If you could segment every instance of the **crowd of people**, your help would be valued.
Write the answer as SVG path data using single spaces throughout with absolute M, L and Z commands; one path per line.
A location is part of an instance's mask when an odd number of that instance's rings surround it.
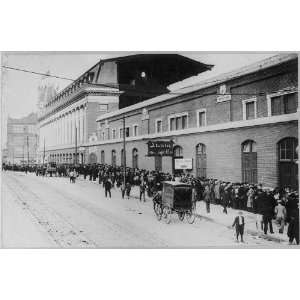
M 260 228 L 265 234 L 274 232 L 272 221 L 275 219 L 279 228 L 279 233 L 283 234 L 284 224 L 289 224 L 287 232 L 291 244 L 295 240 L 299 245 L 299 211 L 298 206 L 299 200 L 298 191 L 292 190 L 288 187 L 282 188 L 267 188 L 259 184 L 240 183 L 240 182 L 233 183 L 220 180 L 195 177 L 191 174 L 187 173 L 170 174 L 157 171 L 152 171 L 141 169 L 126 168 L 126 177 L 124 181 L 124 168 L 105 164 L 95 164 L 78 166 L 66 165 L 60 165 L 56 167 L 55 176 L 70 176 L 70 182 L 74 183 L 77 176 L 82 175 L 85 180 L 96 181 L 104 186 L 105 192 L 105 197 L 111 197 L 111 191 L 113 187 L 120 188 L 122 198 L 129 198 L 132 186 L 139 186 L 140 201 L 146 201 L 146 193 L 149 197 L 153 197 L 157 192 L 162 190 L 162 181 L 178 181 L 190 184 L 193 189 L 194 201 L 204 201 L 206 205 L 206 210 L 209 214 L 211 204 L 220 205 L 224 214 L 227 214 L 227 209 L 230 208 L 240 211 L 249 211 L 257 214 L 257 228 Z M 47 176 L 47 166 L 34 166 L 30 168 L 21 168 L 20 170 L 13 166 L 5 167 L 5 169 L 34 172 L 38 175 Z

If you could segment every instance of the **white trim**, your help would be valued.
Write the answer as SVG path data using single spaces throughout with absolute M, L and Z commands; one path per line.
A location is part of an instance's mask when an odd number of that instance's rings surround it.
M 139 130 L 139 126 L 136 122 L 136 124 L 132 124 L 132 136 L 135 136 L 133 137 L 138 136 L 138 130 L 139 132 L 138 128 Z M 134 135 L 134 128 L 136 125 L 137 129 L 136 135 Z
M 244 121 L 244 120 L 205 126 L 206 127 L 199 127 L 189 128 L 184 130 L 170 131 L 166 131 L 159 134 L 149 134 L 141 135 L 137 137 L 130 137 L 125 140 L 128 141 L 137 141 L 145 139 L 163 138 L 172 136 L 176 136 L 192 134 L 213 132 L 216 131 L 220 131 L 250 127 L 267 125 L 272 124 L 289 122 L 294 121 L 298 121 L 298 113 L 294 113 L 292 114 L 287 114 L 269 117 L 265 117 L 254 119 Z M 84 146 L 92 146 L 105 144 L 116 143 L 121 143 L 123 139 L 118 139 L 114 141 L 97 142 L 89 143 L 84 144 Z
M 163 123 L 162 118 L 158 118 L 156 119 L 155 120 L 155 133 L 159 133 L 158 130 L 157 131 L 158 126 L 157 128 L 157 122 L 160 121 L 161 123 L 161 132 L 160 133 L 163 132 L 162 127 L 162 121 Z
M 181 130 L 175 130 L 171 131 L 171 129 L 170 122 L 171 118 L 176 118 L 178 117 L 187 116 L 187 127 L 186 129 L 190 128 L 189 127 L 189 116 L 188 112 L 181 112 L 183 113 L 179 113 L 173 114 L 168 116 L 168 131 L 170 132 L 183 131 Z M 185 130 L 184 128 L 183 130 Z
M 119 127 L 119 135 L 118 133 L 119 139 L 123 139 L 123 137 L 121 135 L 121 130 L 123 130 L 123 127 Z M 123 132 L 123 134 L 124 134 L 124 133 Z
M 201 108 L 203 109 L 198 109 L 196 112 L 197 122 L 197 126 L 198 128 L 202 127 L 207 126 L 207 119 L 206 108 Z M 205 123 L 204 121 L 205 125 L 204 126 L 200 126 L 199 123 L 199 114 L 200 112 L 204 112 L 205 114 Z
M 247 120 L 246 117 L 246 104 L 249 103 L 254 102 L 254 119 L 258 118 L 257 117 L 257 98 L 255 97 L 251 98 L 243 100 L 242 101 L 242 106 L 243 120 Z
M 297 87 L 292 87 L 282 90 L 278 91 L 274 93 L 268 94 L 266 95 L 267 101 L 267 105 L 268 117 L 271 117 L 272 115 L 271 105 L 271 101 L 273 97 L 281 96 L 287 94 L 297 93 L 298 92 Z M 298 108 L 299 110 L 299 107 Z

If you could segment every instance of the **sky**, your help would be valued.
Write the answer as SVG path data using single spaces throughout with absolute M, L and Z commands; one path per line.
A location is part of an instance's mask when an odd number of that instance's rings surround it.
M 88 52 L 84 53 L 74 52 L 35 52 L 29 53 L 23 52 L 9 53 L 2 53 L 2 65 L 44 73 L 48 71 L 53 75 L 75 79 L 95 64 L 101 59 L 132 54 L 134 52 L 105 52 Z M 2 146 L 6 141 L 6 124 L 7 116 L 15 118 L 23 117 L 34 111 L 37 111 L 38 91 L 38 86 L 41 84 L 42 76 L 12 70 L 2 69 L 2 82 L 1 86 L 2 96 Z M 171 86 L 172 90 L 193 84 L 217 75 L 223 73 L 242 67 L 274 55 L 277 53 L 214 53 L 189 52 L 180 54 L 201 62 L 215 65 L 212 70 L 190 78 Z M 61 89 L 68 85 L 70 81 L 52 78 L 51 81 Z

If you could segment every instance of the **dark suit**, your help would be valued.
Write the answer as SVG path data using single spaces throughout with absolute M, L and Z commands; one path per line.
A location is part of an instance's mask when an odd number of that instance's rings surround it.
M 244 216 L 238 216 L 236 216 L 233 223 L 232 227 L 235 227 L 236 231 L 236 235 L 237 241 L 240 234 L 241 237 L 241 241 L 243 242 L 244 226 L 245 225 Z M 241 221 L 240 218 L 240 217 L 241 217 Z

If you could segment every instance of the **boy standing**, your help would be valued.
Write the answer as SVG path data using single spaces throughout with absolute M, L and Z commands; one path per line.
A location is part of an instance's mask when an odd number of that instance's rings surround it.
M 244 242 L 243 238 L 244 232 L 244 228 L 245 222 L 244 218 L 243 213 L 244 212 L 240 211 L 238 212 L 238 216 L 235 217 L 232 227 L 235 227 L 236 231 L 236 236 L 237 242 L 239 241 L 238 237 L 241 236 L 241 242 Z

